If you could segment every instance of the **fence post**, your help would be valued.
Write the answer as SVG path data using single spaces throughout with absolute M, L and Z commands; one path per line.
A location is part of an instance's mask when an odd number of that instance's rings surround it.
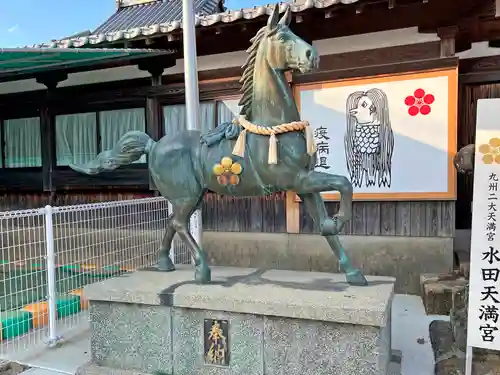
M 174 245 L 174 241 L 172 241 L 170 251 L 170 256 L 171 260 L 174 265 L 176 264 L 176 253 L 175 255 L 176 249 Z M 168 220 L 168 216 L 172 215 L 173 209 L 172 205 L 169 200 L 167 203 L 167 222 Z
M 45 229 L 47 273 L 47 281 L 48 293 L 47 298 L 48 302 L 49 324 L 49 336 L 46 344 L 50 347 L 56 346 L 60 338 L 56 335 L 57 306 L 56 301 L 56 268 L 54 244 L 53 225 L 53 210 L 51 206 L 47 205 L 44 210 L 45 214 Z
M 196 209 L 193 213 L 190 218 L 189 225 L 189 230 L 195 241 L 198 246 L 201 247 L 202 245 L 202 228 L 200 225 L 202 221 L 201 218 L 201 209 Z M 194 257 L 191 257 L 191 262 L 193 266 L 195 265 L 195 261 Z

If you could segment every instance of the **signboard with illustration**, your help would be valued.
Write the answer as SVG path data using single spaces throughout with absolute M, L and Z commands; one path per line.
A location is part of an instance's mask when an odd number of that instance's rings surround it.
M 299 85 L 295 91 L 302 119 L 309 121 L 313 127 L 317 146 L 317 161 L 316 170 L 343 175 L 349 178 L 354 187 L 355 199 L 379 200 L 388 199 L 429 200 L 455 199 L 456 174 L 452 162 L 456 147 L 457 71 L 453 69 L 437 71 L 376 77 L 363 79 L 338 81 L 328 83 Z M 324 199 L 337 199 L 338 195 L 326 192 Z

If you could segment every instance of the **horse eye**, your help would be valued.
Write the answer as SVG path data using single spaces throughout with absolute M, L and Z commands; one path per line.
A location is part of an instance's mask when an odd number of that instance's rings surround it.
M 285 38 L 283 34 L 279 34 L 278 36 L 277 34 L 277 39 L 278 41 L 283 42 L 285 41 Z

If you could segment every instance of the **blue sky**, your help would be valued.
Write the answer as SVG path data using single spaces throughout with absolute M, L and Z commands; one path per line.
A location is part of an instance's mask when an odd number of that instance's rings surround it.
M 55 39 L 59 39 L 88 29 L 93 30 L 116 10 L 116 0 L 0 0 L 0 48 L 21 47 L 46 42 Z M 266 4 L 267 0 L 226 0 L 226 6 L 231 9 Z

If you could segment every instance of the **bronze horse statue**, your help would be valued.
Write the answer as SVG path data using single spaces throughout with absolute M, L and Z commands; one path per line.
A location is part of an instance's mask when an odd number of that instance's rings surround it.
M 224 123 L 203 135 L 198 131 L 184 131 L 174 135 L 166 135 L 156 142 L 143 132 L 133 131 L 126 133 L 112 149 L 101 153 L 92 161 L 82 166 L 70 165 L 74 170 L 88 174 L 96 174 L 102 171 L 109 171 L 138 160 L 145 153 L 148 157 L 149 171 L 160 193 L 171 202 L 173 210 L 167 220 L 167 227 L 159 252 L 158 270 L 175 271 L 174 266 L 169 256 L 174 235 L 177 233 L 189 249 L 195 262 L 195 280 L 201 283 L 211 282 L 211 274 L 206 255 L 189 232 L 188 223 L 193 212 L 200 206 L 207 191 L 234 196 L 262 196 L 281 191 L 294 191 L 299 195 L 308 214 L 312 217 L 337 257 L 349 283 L 355 285 L 366 285 L 367 281 L 361 271 L 352 265 L 339 240 L 338 234 L 352 215 L 352 200 L 353 188 L 347 177 L 315 171 L 316 159 L 314 140 L 308 123 L 301 120 L 292 92 L 285 77 L 285 72 L 291 70 L 308 73 L 318 66 L 319 57 L 315 48 L 290 31 L 291 12 L 289 6 L 281 19 L 276 5 L 265 26 L 252 38 L 241 79 L 242 91 L 240 116 L 232 122 Z M 340 192 L 340 207 L 338 213 L 330 219 L 320 192 L 335 191 Z

